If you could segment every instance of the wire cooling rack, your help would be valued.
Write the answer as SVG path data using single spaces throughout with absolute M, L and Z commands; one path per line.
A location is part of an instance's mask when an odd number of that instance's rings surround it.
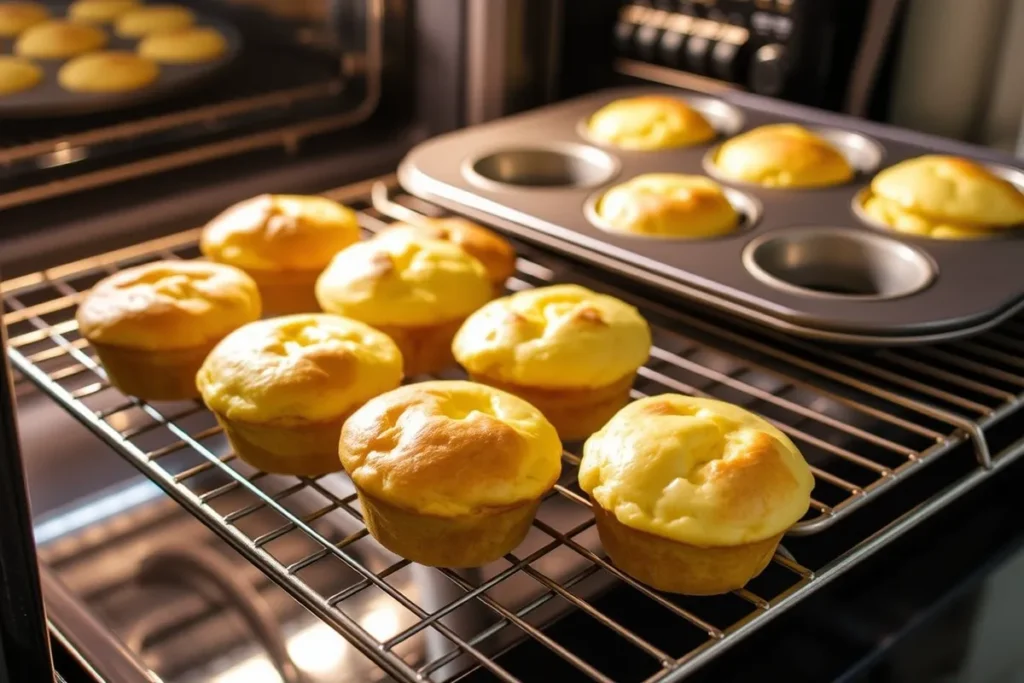
M 815 573 L 781 549 L 762 576 L 727 596 L 694 599 L 657 593 L 618 571 L 601 553 L 587 501 L 575 484 L 577 455 L 564 453 L 564 476 L 542 505 L 525 544 L 492 566 L 471 572 L 424 568 L 387 553 L 367 534 L 352 485 L 340 474 L 313 479 L 273 475 L 251 469 L 231 453 L 218 426 L 200 402 L 144 403 L 112 389 L 73 320 L 78 300 L 95 282 L 121 268 L 163 258 L 195 258 L 197 229 L 5 282 L 2 291 L 13 366 L 313 612 L 394 677 L 406 681 L 445 679 L 454 670 L 483 669 L 502 682 L 518 680 L 495 656 L 511 640 L 531 639 L 551 651 L 582 679 L 613 681 L 594 654 L 556 640 L 544 627 L 553 614 L 576 609 L 613 634 L 623 647 L 639 651 L 650 666 L 633 671 L 636 681 L 675 681 L 819 587 L 915 521 L 903 518 Z M 916 510 L 917 518 L 930 513 L 1024 453 L 1024 437 L 1000 455 L 988 452 L 987 429 L 1017 411 L 1024 402 L 1024 320 L 1019 318 L 971 340 L 931 347 L 847 352 L 766 332 L 752 333 L 710 317 L 676 311 L 609 286 L 567 261 L 519 244 L 520 258 L 512 290 L 571 280 L 636 303 L 652 326 L 655 346 L 634 387 L 634 397 L 670 392 L 714 397 L 742 405 L 767 417 L 796 442 L 817 478 L 811 510 L 790 532 L 799 536 L 821 532 L 954 447 L 970 440 L 980 464 L 975 472 Z M 631 616 L 603 611 L 590 596 L 613 585 L 629 588 L 645 606 L 660 610 L 676 624 L 669 639 L 655 637 Z M 374 232 L 387 223 L 369 202 L 370 182 L 326 193 L 358 210 L 364 229 Z M 427 600 L 396 579 L 415 570 L 449 587 L 442 604 Z M 536 596 L 525 603 L 508 601 L 502 589 L 516 582 L 530 582 Z M 429 657 L 410 658 L 408 644 L 424 638 L 444 644 Z M 367 600 L 399 618 L 367 619 Z M 428 214 L 437 210 L 408 196 L 398 200 Z M 477 616 L 469 627 L 458 616 L 471 610 Z

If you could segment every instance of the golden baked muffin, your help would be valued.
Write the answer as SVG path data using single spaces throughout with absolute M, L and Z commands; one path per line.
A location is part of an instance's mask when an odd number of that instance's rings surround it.
M 202 253 L 211 260 L 236 266 L 250 274 L 260 287 L 265 313 L 269 315 L 320 311 L 313 291 L 316 279 L 337 252 L 359 240 L 360 230 L 355 212 L 349 208 L 324 197 L 316 196 L 264 194 L 235 204 L 210 221 L 203 230 L 200 243 Z
M 767 421 L 731 403 L 671 394 L 641 398 L 623 409 L 585 443 L 578 478 L 581 489 L 590 496 L 602 545 L 616 567 L 657 590 L 692 595 L 712 595 L 739 589 L 768 565 L 785 531 L 808 511 L 814 479 L 809 467 L 792 441 Z
M 68 16 L 72 21 L 88 23 L 103 24 L 111 23 L 124 14 L 140 6 L 138 0 L 77 0 L 68 7 Z
M 130 52 L 122 51 L 100 51 L 78 56 L 65 63 L 58 72 L 58 81 L 63 88 L 72 92 L 95 93 L 116 93 L 141 89 L 155 82 L 159 75 L 159 67 L 150 60 Z
M 505 283 L 516 271 L 516 253 L 512 245 L 505 239 L 496 233 L 473 222 L 459 217 L 448 217 L 444 218 L 425 218 L 418 224 L 394 223 L 379 234 L 401 234 L 409 236 L 418 236 L 449 241 L 460 247 L 483 264 L 494 287 L 495 293 L 499 295 L 504 292 Z
M 0 37 L 15 37 L 31 26 L 49 19 L 50 13 L 46 6 L 35 2 L 9 1 L 0 3 Z
M 31 89 L 40 83 L 43 78 L 43 72 L 41 68 L 29 60 L 0 54 L 0 95 L 11 94 Z
M 93 346 L 112 384 L 126 394 L 149 400 L 182 400 L 198 396 L 195 376 L 208 352 L 231 331 L 260 317 L 260 300 L 256 285 L 245 273 L 232 267 L 207 262 L 174 260 L 156 262 L 122 270 L 99 282 L 82 300 L 76 315 L 80 334 Z
M 1024 225 L 1024 195 L 1018 187 L 981 165 L 964 158 L 940 155 L 925 155 L 901 162 L 879 173 L 864 196 L 863 209 L 868 216 L 897 231 L 940 239 L 975 239 L 1004 234 L 1007 229 Z
M 740 225 L 741 217 L 717 182 L 703 176 L 663 173 L 640 175 L 607 191 L 595 204 L 595 211 L 605 229 L 611 232 L 665 238 L 709 238 L 731 233 Z
M 717 133 L 704 116 L 682 99 L 663 95 L 646 95 L 618 100 L 604 106 L 591 116 L 587 123 L 588 135 L 596 141 L 630 150 L 653 150 L 683 147 L 703 143 L 715 137 Z
M 177 64 L 193 64 L 214 61 L 222 57 L 227 52 L 227 42 L 224 36 L 214 28 L 206 27 L 191 27 L 175 31 L 156 33 L 145 36 L 138 45 L 139 54 L 160 63 Z
M 356 487 L 367 528 L 382 545 L 402 557 L 426 565 L 450 567 L 475 567 L 493 561 L 512 551 L 525 537 L 542 497 L 554 486 L 560 474 L 562 447 L 555 430 L 538 410 L 519 398 L 487 386 L 461 381 L 434 381 L 408 385 L 372 399 L 345 421 L 339 447 L 341 462 Z
M 195 22 L 195 15 L 191 10 L 184 6 L 172 4 L 156 4 L 138 7 L 122 14 L 118 17 L 115 26 L 115 33 L 122 38 L 137 38 L 156 33 L 175 31 L 192 26 Z
M 627 402 L 636 372 L 649 358 L 652 334 L 647 323 L 635 308 L 613 297 L 599 294 L 578 285 L 555 285 L 522 291 L 491 302 L 469 317 L 453 341 L 453 354 L 474 380 L 500 388 L 523 398 L 541 410 L 565 440 L 582 439 L 600 427 Z
M 50 20 L 32 26 L 20 34 L 15 44 L 14 50 L 18 55 L 29 58 L 50 59 L 64 59 L 103 48 L 108 42 L 107 34 L 100 29 L 90 25 L 73 23 L 68 21 Z
M 712 162 L 720 175 L 731 180 L 778 188 L 805 188 L 831 186 L 847 182 L 853 178 L 854 170 L 844 155 L 826 139 L 796 124 L 772 124 L 759 127 L 731 139 L 722 144 Z
M 395 340 L 402 352 L 406 376 L 438 372 L 452 363 L 451 340 L 466 317 L 492 298 L 492 285 L 482 264 L 459 247 L 449 242 L 401 234 L 390 234 L 355 244 L 338 253 L 317 281 L 316 297 L 324 310 L 360 320 L 380 329 Z
M 267 472 L 312 476 L 341 470 L 337 448 L 342 425 L 349 415 L 369 399 L 399 386 L 402 378 L 402 359 L 396 344 L 384 334 L 360 322 L 324 313 L 284 316 L 250 323 L 232 332 L 211 351 L 194 379 L 203 399 L 223 427 L 237 455 L 252 466 Z

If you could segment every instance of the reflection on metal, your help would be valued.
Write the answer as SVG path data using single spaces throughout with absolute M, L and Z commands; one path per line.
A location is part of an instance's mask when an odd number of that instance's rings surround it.
M 361 554 L 358 548 L 370 543 L 348 479 L 275 477 L 245 468 L 231 452 L 209 446 L 221 433 L 200 403 L 154 406 L 118 394 L 77 335 L 73 317 L 77 300 L 92 278 L 147 255 L 165 258 L 193 254 L 198 231 L 190 232 L 14 280 L 2 288 L 12 332 L 10 356 L 19 371 L 271 579 L 395 679 L 418 682 L 434 672 L 481 666 L 500 681 L 516 680 L 492 658 L 494 637 L 510 631 L 534 641 L 592 680 L 609 680 L 599 667 L 545 633 L 542 611 L 557 605 L 582 612 L 604 624 L 623 644 L 647 655 L 656 672 L 650 681 L 677 681 L 836 578 L 851 567 L 1024 455 L 1024 436 L 993 455 L 990 469 L 979 467 L 822 567 L 805 567 L 795 542 L 796 557 L 780 551 L 769 566 L 771 582 L 755 582 L 727 597 L 746 608 L 743 615 L 723 619 L 712 601 L 674 601 L 626 577 L 605 559 L 595 541 L 589 504 L 573 483 L 578 457 L 564 453 L 565 477 L 543 504 L 532 531 L 538 542 L 475 574 L 414 566 L 399 558 Z M 520 268 L 508 286 L 519 289 L 572 280 L 635 303 L 652 325 L 655 340 L 650 363 L 641 370 L 633 396 L 677 392 L 721 398 L 761 411 L 797 443 L 811 464 L 816 480 L 811 513 L 792 530 L 793 534 L 827 533 L 835 521 L 853 515 L 884 491 L 899 497 L 903 479 L 967 441 L 967 430 L 976 430 L 984 442 L 986 429 L 1000 420 L 1018 427 L 1024 400 L 1023 319 L 971 340 L 940 346 L 851 353 L 668 308 L 593 278 L 559 257 L 519 244 Z M 651 601 L 673 619 L 674 627 L 698 644 L 670 655 L 632 626 L 605 612 L 581 588 L 596 580 L 629 587 L 636 600 Z M 371 232 L 386 226 L 367 201 L 370 182 L 327 194 L 358 208 L 363 226 Z M 383 215 L 416 220 L 410 197 L 392 201 L 378 184 L 373 206 Z M 527 604 L 511 606 L 497 595 L 518 581 L 536 582 L 542 592 Z M 420 635 L 445 640 L 448 650 L 431 650 L 426 660 L 413 660 L 401 649 Z M 320 567 L 352 577 L 339 587 L 325 589 L 305 577 Z M 576 573 L 556 577 L 538 567 L 552 556 L 573 557 Z M 254 515 L 267 515 L 275 524 L 258 532 L 245 523 Z M 469 620 L 453 624 L 469 608 L 488 616 L 487 626 Z M 135 413 L 143 423 L 114 427 L 114 414 Z M 255 661 L 242 670 L 253 677 L 222 679 L 255 681 L 266 666 Z M 307 549 L 299 554 L 278 545 L 286 538 L 299 538 Z M 575 513 L 577 523 L 555 522 L 551 509 Z M 343 538 L 327 534 L 322 519 L 346 527 Z M 320 500 L 320 507 L 302 508 L 295 500 L 307 494 Z M 355 617 L 350 601 L 362 598 L 368 608 Z M 157 430 L 167 438 L 156 447 L 145 438 Z M 92 407 L 99 395 L 111 402 L 102 411 Z M 441 584 L 448 592 L 423 592 Z

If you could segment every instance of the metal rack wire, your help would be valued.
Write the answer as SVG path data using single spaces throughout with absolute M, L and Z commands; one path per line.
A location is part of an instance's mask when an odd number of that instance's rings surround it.
M 596 281 L 566 261 L 520 244 L 519 272 L 509 285 L 515 290 L 567 279 L 608 291 L 637 305 L 653 326 L 655 347 L 634 388 L 634 396 L 674 392 L 716 397 L 743 405 L 770 418 L 800 446 L 817 477 L 812 508 L 792 534 L 820 533 L 954 447 L 974 438 L 981 465 L 967 478 L 828 565 L 813 572 L 783 550 L 759 579 L 723 598 L 693 600 L 660 594 L 622 574 L 599 552 L 588 502 L 575 484 L 577 456 L 565 452 L 565 475 L 542 506 L 527 543 L 491 568 L 475 574 L 418 567 L 377 548 L 388 561 L 375 564 L 360 561 L 359 548 L 375 542 L 364 527 L 356 496 L 337 474 L 315 479 L 271 475 L 251 469 L 230 453 L 214 420 L 198 401 L 154 405 L 123 396 L 112 388 L 75 325 L 74 314 L 79 297 L 95 282 L 122 267 L 156 259 L 196 257 L 196 230 L 9 281 L 2 286 L 13 366 L 302 603 L 395 678 L 408 681 L 438 678 L 454 666 L 482 668 L 501 681 L 518 680 L 492 657 L 496 637 L 510 632 L 544 646 L 587 680 L 613 680 L 584 653 L 555 640 L 544 628 L 545 605 L 556 603 L 585 614 L 649 660 L 650 666 L 637 680 L 674 682 L 842 572 L 846 567 L 1024 453 L 1024 437 L 999 454 L 988 455 L 987 430 L 1024 405 L 1023 319 L 974 339 L 936 347 L 873 351 L 842 351 L 765 332 L 751 333 L 710 317 L 677 311 Z M 604 612 L 579 588 L 598 579 L 631 588 L 640 599 L 666 612 L 679 624 L 670 647 L 652 639 L 627 619 Z M 420 597 L 398 589 L 393 577 L 410 569 L 424 570 L 456 591 L 445 604 L 425 606 Z M 370 182 L 327 193 L 359 210 L 362 225 L 371 233 L 387 223 L 369 201 Z M 352 616 L 349 602 L 370 594 L 404 616 L 384 629 Z M 514 581 L 533 581 L 540 596 L 523 605 L 511 605 L 501 597 L 502 585 Z M 403 646 L 425 636 L 444 642 L 443 652 L 424 661 L 410 661 Z M 489 614 L 488 624 L 470 632 L 451 626 L 451 617 L 472 606 Z M 546 557 L 567 552 L 583 569 L 556 578 L 544 568 Z M 335 583 L 311 580 L 311 569 L 337 565 Z M 301 537 L 303 552 L 283 551 L 282 539 Z M 256 515 L 275 518 L 272 530 L 247 524 Z M 407 196 L 400 201 L 428 214 L 437 210 Z M 341 537 L 324 529 L 328 518 L 347 531 Z

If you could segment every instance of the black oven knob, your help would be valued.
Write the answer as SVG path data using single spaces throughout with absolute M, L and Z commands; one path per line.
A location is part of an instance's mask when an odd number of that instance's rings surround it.
M 618 21 L 615 27 L 613 39 L 616 50 L 619 54 L 632 56 L 633 51 L 633 42 L 636 28 L 636 24 L 626 21 Z
M 708 71 L 708 65 L 709 55 L 713 47 L 713 41 L 705 36 L 693 35 L 687 41 L 685 48 L 685 69 L 690 72 L 700 75 L 705 75 Z
M 709 62 L 709 70 L 712 77 L 722 80 L 738 83 L 745 83 L 747 67 L 749 63 L 749 32 L 743 27 L 728 24 L 720 33 L 717 41 L 711 51 Z
M 660 43 L 663 33 L 663 29 L 650 25 L 641 25 L 636 29 L 634 37 L 634 49 L 637 55 L 641 60 L 649 62 L 654 62 L 658 60 L 658 54 Z
M 662 36 L 659 48 L 660 58 L 663 63 L 674 68 L 683 68 L 685 65 L 685 56 L 684 52 L 686 43 L 688 36 L 684 33 L 678 31 L 666 30 Z
M 762 46 L 755 52 L 751 61 L 749 83 L 752 91 L 759 94 L 770 96 L 780 96 L 785 89 L 789 68 L 785 45 L 774 43 Z

